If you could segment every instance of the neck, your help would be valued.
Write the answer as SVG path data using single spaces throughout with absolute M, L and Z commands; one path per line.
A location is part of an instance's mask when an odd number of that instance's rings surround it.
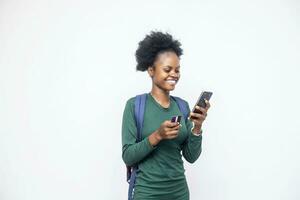
M 159 88 L 153 87 L 152 86 L 151 95 L 158 101 L 159 101 L 160 104 L 167 105 L 170 103 L 170 98 L 169 91 L 165 91 Z

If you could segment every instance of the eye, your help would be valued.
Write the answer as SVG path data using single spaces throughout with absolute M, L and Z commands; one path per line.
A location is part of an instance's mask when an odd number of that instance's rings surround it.
M 166 68 L 162 69 L 165 71 L 163 72 L 170 73 L 173 69 L 171 67 Z M 180 69 L 179 68 L 175 68 L 177 69 L 174 69 L 175 74 L 176 73 L 180 73 Z

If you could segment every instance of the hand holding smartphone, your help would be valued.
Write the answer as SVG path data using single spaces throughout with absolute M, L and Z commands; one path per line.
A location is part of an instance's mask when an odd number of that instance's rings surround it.
M 200 113 L 201 115 L 201 110 L 200 112 L 197 108 L 196 110 L 196 106 L 203 107 L 201 108 L 206 108 L 206 104 L 205 100 L 209 101 L 213 93 L 208 91 L 203 91 L 200 95 L 194 107 L 193 108 L 192 112 L 196 113 Z

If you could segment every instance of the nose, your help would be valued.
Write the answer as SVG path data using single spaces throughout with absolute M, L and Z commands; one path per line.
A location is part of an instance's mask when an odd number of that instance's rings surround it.
M 177 78 L 179 77 L 179 73 L 175 72 L 173 72 L 169 75 L 172 77 Z

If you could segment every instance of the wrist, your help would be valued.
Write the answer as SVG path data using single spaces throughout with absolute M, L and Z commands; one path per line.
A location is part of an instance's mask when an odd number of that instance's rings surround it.
M 194 128 L 195 129 L 191 129 L 191 131 L 193 134 L 198 136 L 202 134 L 202 129 L 198 129 Z
M 156 131 L 152 133 L 149 137 L 149 141 L 150 143 L 153 147 L 157 145 L 162 139 L 162 138 L 158 132 L 159 131 Z
M 153 134 L 154 134 L 155 139 L 159 142 L 163 139 L 162 138 L 157 129 Z
M 202 134 L 202 125 L 195 125 L 193 122 L 193 128 L 192 126 L 191 131 L 194 135 L 198 135 L 198 136 Z

